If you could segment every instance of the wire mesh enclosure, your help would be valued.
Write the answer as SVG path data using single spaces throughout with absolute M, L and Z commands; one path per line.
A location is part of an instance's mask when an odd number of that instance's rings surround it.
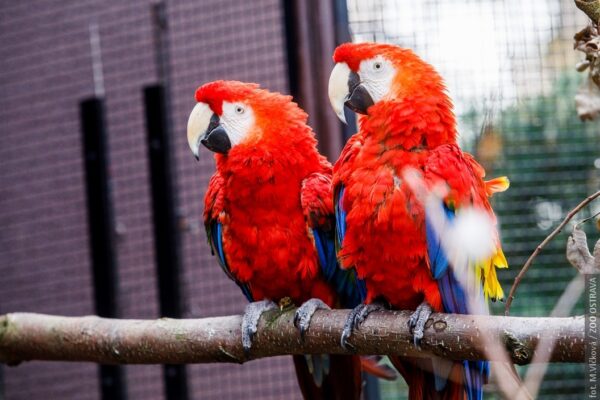
M 353 41 L 377 41 L 394 43 L 409 48 L 434 65 L 445 79 L 458 116 L 462 147 L 474 154 L 486 169 L 489 177 L 507 175 L 511 181 L 510 190 L 494 197 L 493 204 L 499 219 L 503 246 L 509 262 L 510 270 L 501 270 L 500 278 L 507 293 L 517 272 L 534 249 L 562 219 L 567 212 L 600 186 L 600 124 L 596 122 L 583 123 L 577 118 L 574 96 L 583 78 L 574 69 L 581 56 L 573 50 L 573 35 L 587 24 L 587 17 L 577 9 L 571 0 L 524 1 L 471 0 L 430 0 L 418 2 L 399 0 L 348 0 L 350 29 Z M 526 277 L 517 294 L 512 311 L 513 315 L 547 316 L 576 272 L 567 262 L 564 254 L 568 228 L 543 251 Z M 581 399 L 584 391 L 583 365 L 550 365 L 539 398 L 548 399 Z M 406 393 L 402 383 L 383 383 L 382 399 L 397 399 Z M 582 219 L 600 210 L 600 202 L 596 201 L 578 217 Z M 598 229 L 588 223 L 585 228 L 595 241 L 598 237 Z M 497 314 L 505 311 L 502 303 L 492 307 Z M 577 311 L 583 313 L 581 304 Z

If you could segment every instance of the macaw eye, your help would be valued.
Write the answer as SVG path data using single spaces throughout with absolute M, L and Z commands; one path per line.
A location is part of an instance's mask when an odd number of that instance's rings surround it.
M 245 109 L 241 106 L 236 106 L 235 109 L 236 114 L 242 115 L 245 111 Z
M 373 65 L 373 69 L 376 71 L 382 70 L 383 66 L 382 62 L 375 62 Z

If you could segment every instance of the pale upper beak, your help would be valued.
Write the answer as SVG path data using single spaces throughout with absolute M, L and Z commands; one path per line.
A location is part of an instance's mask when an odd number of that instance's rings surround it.
M 328 93 L 330 102 L 334 111 L 338 117 L 343 123 L 347 123 L 344 113 L 344 105 L 350 95 L 348 83 L 350 77 L 351 71 L 347 64 L 342 62 L 336 64 L 331 73 L 328 86 Z
M 209 127 L 213 113 L 208 104 L 199 102 L 194 107 L 189 117 L 187 127 L 187 138 L 189 146 L 196 159 L 199 159 L 199 148 L 202 137 Z

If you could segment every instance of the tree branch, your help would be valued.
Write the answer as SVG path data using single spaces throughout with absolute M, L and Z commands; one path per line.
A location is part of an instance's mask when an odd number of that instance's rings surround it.
M 521 269 L 516 277 L 508 295 L 505 307 L 505 315 L 509 315 L 511 306 L 515 296 L 516 291 L 521 281 L 528 270 L 531 266 L 534 260 L 541 251 L 552 239 L 558 235 L 572 218 L 587 205 L 600 196 L 600 192 L 599 190 L 585 199 L 567 214 L 563 221 L 538 245 Z
M 251 353 L 245 356 L 241 344 L 241 316 L 233 316 L 197 319 L 120 320 L 95 317 L 67 317 L 25 313 L 16 313 L 0 316 L 0 362 L 12 365 L 31 360 L 74 361 L 86 361 L 107 364 L 133 364 L 233 362 L 240 363 L 253 359 L 278 355 L 301 354 L 346 353 L 338 344 L 348 310 L 316 311 L 303 343 L 293 323 L 294 310 L 276 311 L 263 314 Z M 494 335 L 504 343 L 514 363 L 523 364 L 531 362 L 540 338 L 552 338 L 556 345 L 549 360 L 553 362 L 583 362 L 585 350 L 584 317 L 558 318 L 531 318 L 442 314 L 434 314 L 428 323 L 421 351 L 415 349 L 407 325 L 409 313 L 401 311 L 374 312 L 350 339 L 358 354 L 379 354 L 421 356 L 434 354 L 445 358 L 476 360 L 485 359 L 485 340 L 479 335 L 482 331 Z

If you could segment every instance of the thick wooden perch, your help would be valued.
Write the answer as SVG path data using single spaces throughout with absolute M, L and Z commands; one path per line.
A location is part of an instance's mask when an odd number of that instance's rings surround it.
M 245 356 L 241 344 L 241 316 L 233 316 L 197 319 L 120 320 L 95 317 L 65 317 L 26 313 L 16 313 L 0 316 L 0 362 L 12 365 L 31 360 L 74 361 L 86 361 L 107 364 L 127 364 L 235 362 L 240 363 L 253 359 L 279 355 L 321 353 L 345 353 L 338 343 L 348 310 L 317 311 L 303 342 L 293 324 L 293 310 L 269 312 L 262 316 L 251 354 Z M 558 318 L 537 318 L 470 316 L 443 314 L 432 314 L 422 344 L 423 352 L 414 348 L 407 324 L 409 313 L 397 311 L 373 312 L 350 341 L 358 354 L 388 354 L 421 356 L 433 353 L 446 358 L 476 360 L 484 358 L 484 342 L 480 334 L 482 330 L 497 336 L 505 345 L 512 360 L 519 365 L 531 362 L 535 346 L 542 337 L 554 336 L 556 345 L 550 358 L 550 362 L 583 362 L 585 352 L 584 317 Z

